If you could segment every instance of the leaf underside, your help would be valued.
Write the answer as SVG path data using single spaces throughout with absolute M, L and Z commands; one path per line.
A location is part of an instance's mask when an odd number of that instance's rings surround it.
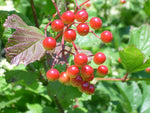
M 3 25 L 5 27 L 16 29 L 16 30 L 12 35 L 12 37 L 8 39 L 8 43 L 7 43 L 5 48 L 6 54 L 6 58 L 12 63 L 10 64 L 14 64 L 18 65 L 22 63 L 22 64 L 26 65 L 33 62 L 37 60 L 39 60 L 44 56 L 45 50 L 42 45 L 42 40 L 43 42 L 44 37 L 43 33 L 37 28 L 32 26 L 28 26 L 20 17 L 15 14 L 10 15 L 12 16 L 8 16 L 8 17 Z

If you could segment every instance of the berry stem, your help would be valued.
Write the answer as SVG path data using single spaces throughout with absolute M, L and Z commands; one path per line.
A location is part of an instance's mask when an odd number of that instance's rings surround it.
M 64 50 L 64 51 L 73 55 L 76 55 L 74 53 L 65 49 Z
M 125 82 L 127 80 L 128 74 L 129 73 L 126 73 L 123 78 L 122 82 Z
M 93 30 L 89 31 L 90 32 L 96 37 L 100 39 L 100 37 L 96 35 L 97 34 L 93 32 Z
M 45 37 L 47 37 L 47 28 L 51 23 L 51 21 L 49 21 L 49 23 L 45 26 L 44 31 L 45 29 Z
M 79 6 L 77 0 L 75 0 L 77 9 L 79 9 Z
M 72 44 L 76 52 L 77 55 L 79 53 L 77 48 L 74 42 L 72 42 Z
M 58 40 L 61 35 L 62 37 L 63 32 L 61 32 L 63 31 L 59 32 L 55 38 L 56 42 Z
M 64 37 L 62 37 L 62 43 L 61 41 L 62 51 L 62 55 L 66 63 L 67 68 L 69 66 L 68 62 L 64 53 L 65 48 L 64 41 Z
M 52 1 L 54 5 L 58 15 L 61 20 L 61 15 L 57 6 L 55 2 L 55 0 L 50 0 Z
M 51 68 L 55 68 L 54 67 L 56 63 L 56 61 L 58 57 L 62 52 L 64 50 L 61 50 L 56 56 L 54 60 Z
M 82 6 L 91 0 L 86 0 L 86 1 L 79 5 L 80 8 Z

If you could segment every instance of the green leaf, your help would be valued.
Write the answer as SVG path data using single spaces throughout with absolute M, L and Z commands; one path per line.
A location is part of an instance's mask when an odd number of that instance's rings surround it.
M 149 113 L 150 111 L 150 85 L 148 85 L 143 82 L 142 84 L 143 92 L 143 101 L 142 105 L 140 109 L 140 113 Z
M 62 84 L 58 82 L 49 82 L 48 87 L 48 92 L 51 97 L 56 101 L 64 108 L 68 107 L 71 103 L 72 105 L 73 99 L 74 99 L 81 96 L 81 94 L 76 87 L 68 86 Z
M 13 28 L 17 30 L 13 33 L 11 38 L 9 38 L 8 42 L 5 49 L 6 53 L 6 57 L 12 64 L 16 64 L 17 65 L 21 64 L 21 63 L 26 65 L 33 62 L 37 60 L 41 60 L 39 59 L 44 56 L 45 52 L 45 50 L 42 44 L 44 37 L 43 33 L 38 29 L 37 28 L 32 26 L 28 26 L 20 17 L 15 14 L 8 16 L 8 18 L 3 25 L 5 27 Z
M 143 54 L 139 49 L 134 46 L 131 46 L 124 48 L 124 50 L 119 51 L 120 56 L 122 65 L 123 65 L 126 70 L 131 73 L 131 72 L 135 72 L 140 71 L 150 66 L 150 62 L 149 58 L 145 63 L 145 60 L 144 62 L 145 58 Z
M 148 56 L 150 55 L 150 51 L 149 53 L 150 49 L 150 45 L 149 47 L 150 43 L 150 25 L 145 24 L 140 27 L 138 28 L 132 28 L 131 31 L 131 36 L 129 41 L 129 45 L 135 45 L 137 49 L 138 48 L 140 51 L 141 49 L 141 52 Z
M 8 101 L 1 101 L 0 104 L 0 109 L 4 108 L 14 103 L 15 103 L 21 99 L 21 95 L 20 97 L 17 97 L 12 99 Z
M 122 95 L 124 100 L 121 102 L 126 103 L 126 106 L 130 106 L 128 108 L 131 113 L 130 109 L 132 109 L 132 112 L 137 110 L 137 108 L 141 105 L 142 101 L 142 96 L 141 91 L 139 87 L 136 82 L 133 82 L 130 84 L 129 85 L 126 83 L 119 82 L 117 85 Z
M 30 85 L 35 82 L 37 81 L 35 80 L 39 77 L 37 75 L 39 74 L 36 72 L 29 72 L 21 70 L 12 70 L 10 71 L 6 71 L 5 73 L 6 77 L 5 75 L 6 79 L 6 80 L 8 83 L 12 82 L 21 81 L 21 80 L 25 82 L 26 84 Z
M 25 113 L 42 113 L 42 106 L 39 104 L 31 104 L 27 103 L 27 107 L 29 110 Z

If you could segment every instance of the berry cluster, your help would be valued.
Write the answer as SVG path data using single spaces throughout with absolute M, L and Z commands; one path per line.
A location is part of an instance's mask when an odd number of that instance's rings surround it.
M 95 30 L 100 29 L 102 25 L 102 22 L 100 18 L 96 17 L 91 18 L 89 22 L 85 22 L 88 20 L 88 14 L 85 9 L 77 10 L 80 8 L 76 8 L 75 12 L 70 11 L 66 11 L 61 16 L 58 10 L 56 5 L 55 4 L 58 16 L 59 14 L 60 19 L 57 19 L 52 22 L 49 22 L 47 26 L 46 25 L 46 29 L 50 23 L 53 31 L 58 32 L 57 38 L 49 37 L 47 37 L 45 29 L 45 36 L 46 37 L 43 41 L 43 47 L 47 50 L 51 50 L 55 48 L 58 37 L 62 36 L 62 41 L 61 46 L 62 44 L 62 49 L 61 51 L 63 55 L 65 53 L 63 52 L 68 52 L 64 47 L 64 41 L 71 43 L 76 51 L 75 53 L 69 53 L 73 55 L 74 55 L 74 65 L 69 66 L 68 64 L 65 72 L 63 72 L 59 73 L 57 69 L 53 69 L 54 65 L 53 64 L 51 69 L 47 71 L 46 75 L 48 80 L 53 81 L 59 80 L 62 83 L 67 85 L 71 85 L 75 87 L 78 87 L 79 91 L 83 92 L 87 94 L 93 94 L 95 90 L 94 85 L 89 82 L 92 81 L 94 77 L 94 69 L 89 65 L 88 64 L 88 57 L 92 57 L 83 53 L 79 53 L 74 42 L 76 38 L 76 33 L 77 33 L 82 36 L 84 36 L 88 34 L 89 33 L 93 33 L 97 38 L 101 39 L 104 43 L 108 43 L 112 41 L 113 37 L 112 33 L 109 31 L 104 31 L 102 32 L 100 37 L 95 34 L 91 29 L 90 31 L 90 27 Z M 108 68 L 104 65 L 101 65 L 105 62 L 106 58 L 105 54 L 101 52 L 99 52 L 94 55 L 91 55 L 93 56 L 93 60 L 95 64 L 100 65 L 97 70 L 97 74 L 101 76 L 105 76 L 108 72 Z M 73 24 L 76 28 L 77 29 L 72 29 L 70 28 Z M 67 65 L 68 63 L 64 55 L 63 56 L 66 62 Z M 79 7 L 80 7 L 86 3 L 85 1 L 83 4 L 78 6 Z M 55 61 L 52 63 L 55 64 Z M 57 57 L 60 53 L 58 53 Z

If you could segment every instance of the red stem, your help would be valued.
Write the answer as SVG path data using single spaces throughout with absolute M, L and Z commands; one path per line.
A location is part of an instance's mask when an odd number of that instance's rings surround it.
M 77 55 L 79 53 L 77 48 L 74 42 L 72 42 L 72 44 L 76 52 Z
M 65 49 L 64 50 L 64 51 L 69 53 L 73 55 L 76 55 L 74 53 Z
M 122 80 L 122 82 L 125 82 L 127 80 L 128 74 L 129 73 L 126 73 Z
M 54 5 L 58 15 L 61 20 L 61 15 L 57 6 L 55 2 L 55 0 L 50 0 L 52 1 Z
M 90 32 L 96 37 L 100 39 L 100 38 L 97 34 L 96 36 L 96 32 L 95 34 L 92 30 L 90 31 L 88 32 Z
M 51 23 L 51 21 L 49 21 L 49 22 L 44 29 L 45 31 L 45 37 L 47 37 L 47 28 Z
M 80 7 L 90 1 L 91 0 L 86 0 L 86 1 L 79 5 L 79 7 Z
M 75 0 L 76 4 L 76 6 L 79 10 L 79 6 L 77 0 Z

